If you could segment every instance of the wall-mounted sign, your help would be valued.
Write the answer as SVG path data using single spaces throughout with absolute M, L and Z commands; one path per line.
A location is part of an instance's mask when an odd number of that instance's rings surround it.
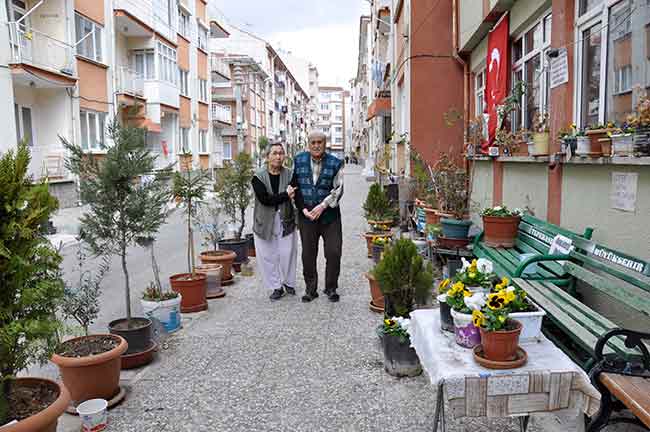
M 558 50 L 558 56 L 550 59 L 550 88 L 552 89 L 568 82 L 569 76 L 567 50 L 566 48 L 562 48 Z
M 611 207 L 617 209 L 629 212 L 635 212 L 635 208 L 637 197 L 638 177 L 638 173 L 634 173 L 612 172 L 611 201 Z

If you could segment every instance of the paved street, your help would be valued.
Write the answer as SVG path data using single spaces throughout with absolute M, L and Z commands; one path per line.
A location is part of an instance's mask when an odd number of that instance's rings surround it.
M 111 431 L 399 431 L 423 431 L 431 429 L 435 395 L 425 376 L 399 380 L 383 372 L 383 356 L 374 331 L 381 318 L 368 310 L 369 292 L 363 272 L 369 269 L 370 262 L 365 255 L 365 243 L 358 235 L 366 228 L 360 209 L 368 187 L 356 166 L 346 172 L 346 192 L 342 205 L 344 216 L 344 258 L 340 283 L 341 303 L 331 305 L 324 296 L 309 304 L 302 304 L 298 295 L 271 304 L 257 277 L 238 279 L 224 299 L 211 301 L 209 311 L 186 317 L 183 330 L 169 338 L 167 348 L 161 351 L 156 362 L 143 370 L 124 374 L 128 388 L 128 396 L 124 403 L 110 412 Z M 183 269 L 183 231 L 177 220 L 171 222 L 162 232 L 158 248 L 165 276 Z M 122 314 L 121 272 L 114 266 L 105 286 L 102 317 L 95 327 L 102 332 L 106 323 Z M 487 430 L 518 431 L 515 420 L 490 421 L 449 422 L 453 431 Z M 140 289 L 149 278 L 146 260 L 141 251 L 135 251 L 131 260 L 136 288 Z M 58 431 L 79 431 L 78 419 L 65 415 Z M 134 295 L 134 305 L 139 311 L 138 296 Z M 298 289 L 300 295 L 305 288 L 301 282 Z

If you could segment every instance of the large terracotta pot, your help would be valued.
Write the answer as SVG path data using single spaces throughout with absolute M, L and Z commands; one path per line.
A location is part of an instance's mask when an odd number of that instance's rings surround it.
M 517 349 L 519 345 L 519 338 L 522 328 L 522 324 L 518 321 L 514 320 L 510 320 L 515 326 L 514 330 L 494 331 L 490 331 L 480 328 L 481 342 L 485 359 L 493 361 L 502 361 L 502 362 L 515 360 L 517 355 Z
M 366 273 L 365 276 L 369 282 L 370 290 L 372 301 L 373 306 L 379 309 L 384 309 L 385 304 L 384 297 L 378 282 L 374 276 L 370 273 Z
M 603 138 L 607 138 L 607 129 L 598 129 L 594 130 L 590 130 L 586 131 L 586 135 L 590 140 L 590 156 L 601 156 L 603 152 L 602 149 L 602 145 L 600 140 Z
M 202 311 L 208 309 L 208 304 L 206 299 L 207 291 L 207 275 L 198 272 L 193 279 L 188 272 L 183 274 L 177 274 L 170 277 L 170 283 L 173 291 L 180 293 L 182 297 L 181 308 L 181 313 L 192 313 Z
M 42 378 L 17 378 L 10 381 L 12 385 L 16 385 L 22 387 L 32 387 L 46 383 L 54 387 L 58 388 L 59 394 L 58 398 L 52 404 L 42 411 L 14 424 L 0 428 L 4 432 L 56 432 L 59 417 L 65 412 L 70 402 L 70 395 L 65 386 L 50 380 Z
M 203 264 L 220 264 L 223 268 L 222 272 L 222 276 L 221 283 L 232 281 L 233 277 L 231 270 L 232 270 L 232 265 L 236 257 L 236 253 L 232 251 L 220 250 L 214 251 L 205 251 L 200 254 L 200 259 Z
M 491 247 L 501 247 L 512 248 L 515 244 L 518 232 L 518 227 L 521 220 L 520 216 L 503 217 L 493 216 L 483 216 L 484 234 L 484 240 L 485 244 Z
M 74 406 L 87 400 L 98 398 L 110 400 L 119 393 L 120 389 L 119 385 L 121 365 L 121 355 L 127 351 L 128 345 L 125 339 L 117 335 L 93 335 L 72 339 L 76 341 L 100 336 L 104 337 L 108 336 L 120 342 L 117 346 L 108 352 L 79 358 L 65 357 L 55 353 L 51 360 L 58 367 L 64 384 L 69 391 Z
M 425 214 L 425 218 L 426 224 L 434 225 L 438 225 L 440 222 L 440 217 L 439 213 L 436 209 L 430 208 L 424 208 Z

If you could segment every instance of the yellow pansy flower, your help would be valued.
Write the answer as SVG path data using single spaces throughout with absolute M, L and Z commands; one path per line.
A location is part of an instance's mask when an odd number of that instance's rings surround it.
M 439 292 L 444 292 L 447 288 L 451 282 L 452 281 L 448 278 L 441 281 L 438 288 L 439 290 Z
M 474 310 L 472 313 L 472 318 L 474 326 L 478 327 L 482 327 L 483 326 L 485 322 L 485 318 L 483 314 L 480 310 Z
M 488 295 L 488 297 L 487 304 L 490 309 L 494 310 L 498 310 L 502 309 L 505 305 L 505 299 L 498 293 L 493 293 Z
M 470 297 L 474 294 L 472 292 L 468 290 L 464 290 L 463 293 L 464 297 Z
M 501 281 L 501 285 L 502 285 L 506 286 L 510 284 L 510 280 L 506 277 L 504 277 L 506 276 L 502 277 Z

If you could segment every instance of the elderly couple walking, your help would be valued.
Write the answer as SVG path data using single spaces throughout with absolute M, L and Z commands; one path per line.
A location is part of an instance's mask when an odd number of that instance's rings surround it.
M 319 132 L 313 132 L 308 137 L 308 150 L 295 156 L 293 171 L 284 167 L 286 153 L 282 143 L 274 143 L 269 148 L 267 164 L 256 173 L 251 182 L 255 193 L 254 227 L 257 261 L 265 288 L 271 291 L 270 300 L 277 300 L 288 294 L 295 295 L 297 246 L 296 228 L 299 229 L 302 247 L 303 276 L 307 287 L 302 302 L 310 302 L 318 297 L 317 287 L 318 283 L 317 262 L 319 239 L 323 238 L 326 263 L 324 292 L 333 303 L 339 301 L 338 286 L 342 246 L 342 229 L 339 202 L 343 193 L 343 161 L 326 152 L 326 136 Z

